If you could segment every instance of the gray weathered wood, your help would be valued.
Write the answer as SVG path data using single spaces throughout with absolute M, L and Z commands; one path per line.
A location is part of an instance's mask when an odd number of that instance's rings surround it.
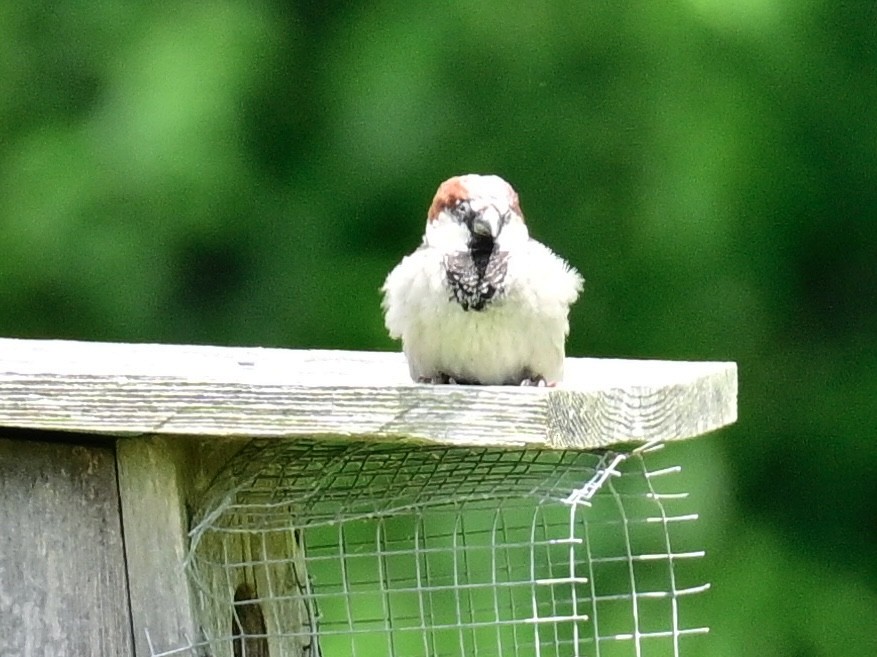
M 117 453 L 119 486 L 129 580 L 131 613 L 136 657 L 148 657 L 153 653 L 147 641 L 147 630 L 153 642 L 152 648 L 160 651 L 187 644 L 197 636 L 197 625 L 193 617 L 189 588 L 184 569 L 187 548 L 188 520 L 184 503 L 188 497 L 186 469 L 188 452 L 185 443 L 170 444 L 168 438 L 137 438 L 118 442 Z
M 728 424 L 736 419 L 737 373 L 735 363 L 647 361 L 578 358 L 567 360 L 565 381 L 557 388 L 537 388 L 417 385 L 410 382 L 403 355 L 394 353 L 120 344 L 0 339 L 0 426 L 30 427 L 116 435 L 163 434 L 207 436 L 271 436 L 328 435 L 410 440 L 461 445 L 519 445 L 590 448 L 631 441 L 674 440 L 696 436 Z
M 89 447 L 4 440 L 0 439 L 0 654 L 4 657 L 62 657 L 84 655 L 129 657 L 132 653 L 122 536 L 119 518 L 114 457 L 111 447 Z

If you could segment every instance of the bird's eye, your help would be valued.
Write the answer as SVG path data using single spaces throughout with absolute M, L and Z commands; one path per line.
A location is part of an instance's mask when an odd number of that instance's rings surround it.
M 471 212 L 471 205 L 469 201 L 465 200 L 459 201 L 455 207 L 455 211 L 460 217 L 464 217 L 468 216 Z

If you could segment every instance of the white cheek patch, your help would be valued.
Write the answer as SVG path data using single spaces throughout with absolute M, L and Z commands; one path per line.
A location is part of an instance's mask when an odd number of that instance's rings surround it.
M 528 230 L 522 219 L 516 215 L 512 215 L 507 221 L 499 235 L 496 241 L 499 250 L 507 250 L 522 246 L 530 240 Z
M 427 223 L 425 235 L 428 246 L 447 252 L 463 251 L 467 249 L 470 237 L 468 228 L 443 211 L 436 219 Z

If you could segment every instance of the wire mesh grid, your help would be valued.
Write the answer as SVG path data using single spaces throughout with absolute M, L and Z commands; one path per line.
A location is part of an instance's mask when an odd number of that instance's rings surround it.
M 180 654 L 228 656 L 391 657 L 528 657 L 681 655 L 681 637 L 708 631 L 682 622 L 685 600 L 709 587 L 686 576 L 685 564 L 704 553 L 684 546 L 697 536 L 685 528 L 697 515 L 678 511 L 687 495 L 658 489 L 678 468 L 649 470 L 646 464 L 654 445 L 626 452 L 591 452 L 513 449 L 430 447 L 402 444 L 254 441 L 238 454 L 211 486 L 193 525 L 188 565 L 204 637 L 178 650 L 152 653 L 155 657 Z

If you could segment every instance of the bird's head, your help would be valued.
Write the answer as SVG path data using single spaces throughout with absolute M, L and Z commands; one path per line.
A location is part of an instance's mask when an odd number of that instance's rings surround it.
M 440 185 L 429 209 L 425 237 L 426 244 L 450 253 L 469 250 L 474 253 L 489 254 L 495 250 L 507 251 L 528 240 L 529 236 L 520 208 L 517 193 L 506 181 L 495 175 L 469 174 L 450 178 Z

